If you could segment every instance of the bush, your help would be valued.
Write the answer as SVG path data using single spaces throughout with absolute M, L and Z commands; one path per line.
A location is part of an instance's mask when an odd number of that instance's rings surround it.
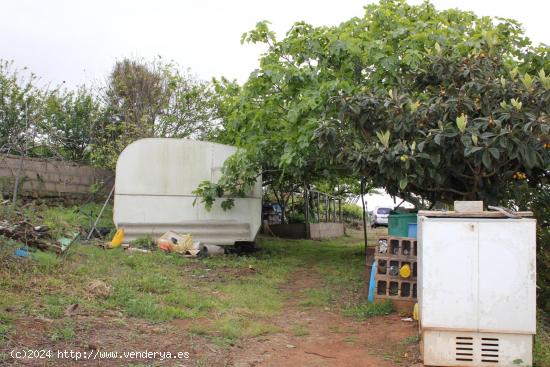
M 347 220 L 351 219 L 354 220 L 362 220 L 363 210 L 362 212 L 362 207 L 352 204 L 343 204 L 342 207 L 342 213 L 343 217 Z

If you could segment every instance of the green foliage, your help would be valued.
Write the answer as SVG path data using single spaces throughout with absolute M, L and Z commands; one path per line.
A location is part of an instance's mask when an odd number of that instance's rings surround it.
M 522 208 L 528 208 L 532 210 L 537 221 L 537 303 L 545 312 L 550 313 L 550 181 L 548 177 L 537 184 L 533 184 L 532 182 L 520 181 L 507 186 L 508 194 L 512 199 L 503 201 L 503 205 L 509 207 Z
M 130 245 L 144 249 L 153 249 L 157 248 L 155 242 L 151 236 L 144 236 L 146 237 L 141 237 L 129 242 Z
M 36 76 L 25 69 L 21 71 L 14 68 L 12 62 L 0 60 L 0 152 L 23 155 L 62 158 L 114 169 L 119 153 L 134 140 L 147 137 L 206 138 L 215 127 L 217 115 L 216 110 L 217 101 L 210 84 L 199 80 L 187 73 L 181 72 L 176 65 L 158 60 L 149 63 L 139 60 L 125 59 L 116 63 L 106 85 L 98 94 L 83 86 L 74 91 L 67 91 L 60 86 L 50 89 L 36 86 Z
M 525 171 L 530 178 L 537 178 L 549 158 L 541 139 L 548 134 L 548 110 L 547 47 L 534 48 L 524 36 L 520 25 L 512 20 L 478 17 L 472 13 L 454 9 L 439 11 L 428 2 L 413 6 L 399 0 L 386 0 L 366 6 L 364 17 L 357 17 L 334 27 L 315 27 L 299 21 L 279 41 L 269 29 L 267 22 L 260 22 L 255 29 L 243 36 L 243 41 L 266 44 L 268 48 L 260 60 L 260 66 L 242 87 L 224 79 L 215 82 L 216 90 L 222 97 L 219 108 L 224 121 L 223 130 L 217 137 L 218 141 L 240 147 L 239 158 L 227 161 L 225 175 L 218 184 L 221 189 L 198 190 L 196 195 L 207 195 L 209 205 L 217 197 L 209 193 L 222 192 L 228 197 L 250 185 L 257 172 L 263 171 L 265 183 L 312 183 L 325 179 L 347 177 L 366 177 L 373 182 L 367 186 L 384 187 L 392 194 L 400 194 L 411 200 L 420 197 L 433 201 L 477 196 L 492 201 L 502 196 L 501 182 L 509 180 L 515 169 Z
M 342 213 L 345 218 L 353 219 L 358 220 L 362 220 L 363 216 L 363 212 L 362 207 L 352 204 L 343 204 L 341 208 L 342 208 Z
M 537 333 L 534 339 L 533 357 L 534 361 L 534 367 L 546 367 L 550 366 L 550 321 L 548 313 L 544 314 L 546 313 L 542 312 L 538 312 L 537 319 Z
M 0 152 L 5 152 L 15 154 L 23 154 L 32 149 L 36 145 L 34 141 L 29 142 L 28 135 L 35 136 L 36 133 L 32 127 L 40 121 L 41 112 L 42 108 L 41 101 L 43 93 L 35 88 L 36 76 L 25 69 L 21 71 L 14 69 L 12 62 L 0 60 Z
M 550 162 L 550 152 L 546 147 L 550 126 L 550 91 L 546 90 L 536 76 L 530 79 L 526 88 L 526 79 L 511 78 L 508 67 L 500 55 L 490 55 L 490 49 L 476 50 L 466 56 L 453 56 L 453 49 L 442 49 L 435 55 L 425 55 L 420 67 L 400 76 L 402 89 L 389 95 L 382 90 L 374 90 L 351 98 L 343 97 L 342 102 L 344 116 L 341 121 L 323 126 L 318 133 L 325 146 L 337 159 L 353 166 L 363 165 L 362 174 L 373 178 L 375 185 L 384 186 L 390 194 L 415 195 L 433 201 L 451 202 L 462 199 L 482 199 L 489 203 L 496 203 L 507 195 L 506 187 L 509 182 L 521 178 L 536 182 L 542 179 Z M 353 145 L 335 145 L 331 143 L 333 133 L 338 137 L 348 136 L 364 145 L 359 155 Z M 381 139 L 380 129 L 388 129 Z M 418 104 L 413 110 L 409 107 L 413 102 Z
M 204 139 L 214 128 L 216 116 L 216 100 L 209 84 L 196 79 L 192 75 L 180 72 L 177 65 L 157 59 L 151 62 L 140 60 L 125 59 L 116 63 L 109 77 L 105 90 L 101 96 L 105 111 L 104 119 L 93 139 L 91 160 L 97 165 L 114 168 L 120 152 L 132 142 L 140 138 L 161 137 Z
M 343 310 L 343 314 L 346 316 L 355 318 L 363 320 L 371 317 L 387 315 L 396 311 L 391 300 L 386 300 L 382 302 L 366 303 L 350 307 Z

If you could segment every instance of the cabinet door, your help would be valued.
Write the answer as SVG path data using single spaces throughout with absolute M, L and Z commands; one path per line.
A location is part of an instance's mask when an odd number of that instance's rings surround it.
M 535 281 L 536 277 L 535 254 L 536 232 L 534 220 L 494 220 L 479 222 L 479 327 L 480 331 L 491 330 L 498 330 L 504 332 L 535 333 L 536 324 L 535 317 Z
M 420 306 L 422 327 L 467 329 L 475 330 L 477 326 L 478 284 L 477 278 L 478 252 L 477 248 L 478 240 L 478 224 L 474 221 L 459 221 L 454 219 L 422 218 L 420 244 L 421 249 L 419 282 L 421 290 Z

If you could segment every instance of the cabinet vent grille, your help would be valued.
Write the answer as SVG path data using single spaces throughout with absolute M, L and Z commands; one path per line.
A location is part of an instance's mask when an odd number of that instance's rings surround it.
M 498 364 L 499 360 L 499 338 L 481 338 L 478 344 L 478 340 L 472 337 L 462 336 L 457 336 L 455 339 L 455 360 L 462 362 L 474 362 L 475 359 L 484 363 L 494 363 Z
M 474 353 L 473 346 L 474 348 L 473 341 L 473 337 L 465 337 L 461 336 L 456 338 L 455 345 L 455 359 L 458 361 L 468 362 L 466 361 L 473 362 L 473 351 Z
M 484 362 L 494 363 L 498 363 L 499 353 L 499 338 L 481 338 L 481 361 Z

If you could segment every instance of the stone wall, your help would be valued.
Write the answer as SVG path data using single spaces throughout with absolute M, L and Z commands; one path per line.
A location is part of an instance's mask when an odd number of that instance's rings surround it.
M 33 199 L 42 198 L 50 198 L 74 200 L 81 200 L 89 198 L 92 193 L 99 188 L 96 198 L 105 198 L 114 183 L 114 172 L 107 170 L 78 164 L 73 162 L 52 160 L 39 158 L 25 158 L 22 163 L 19 193 L 20 197 Z M 20 165 L 20 157 L 12 155 L 0 155 L 0 194 L 5 198 L 11 198 L 15 181 Z

